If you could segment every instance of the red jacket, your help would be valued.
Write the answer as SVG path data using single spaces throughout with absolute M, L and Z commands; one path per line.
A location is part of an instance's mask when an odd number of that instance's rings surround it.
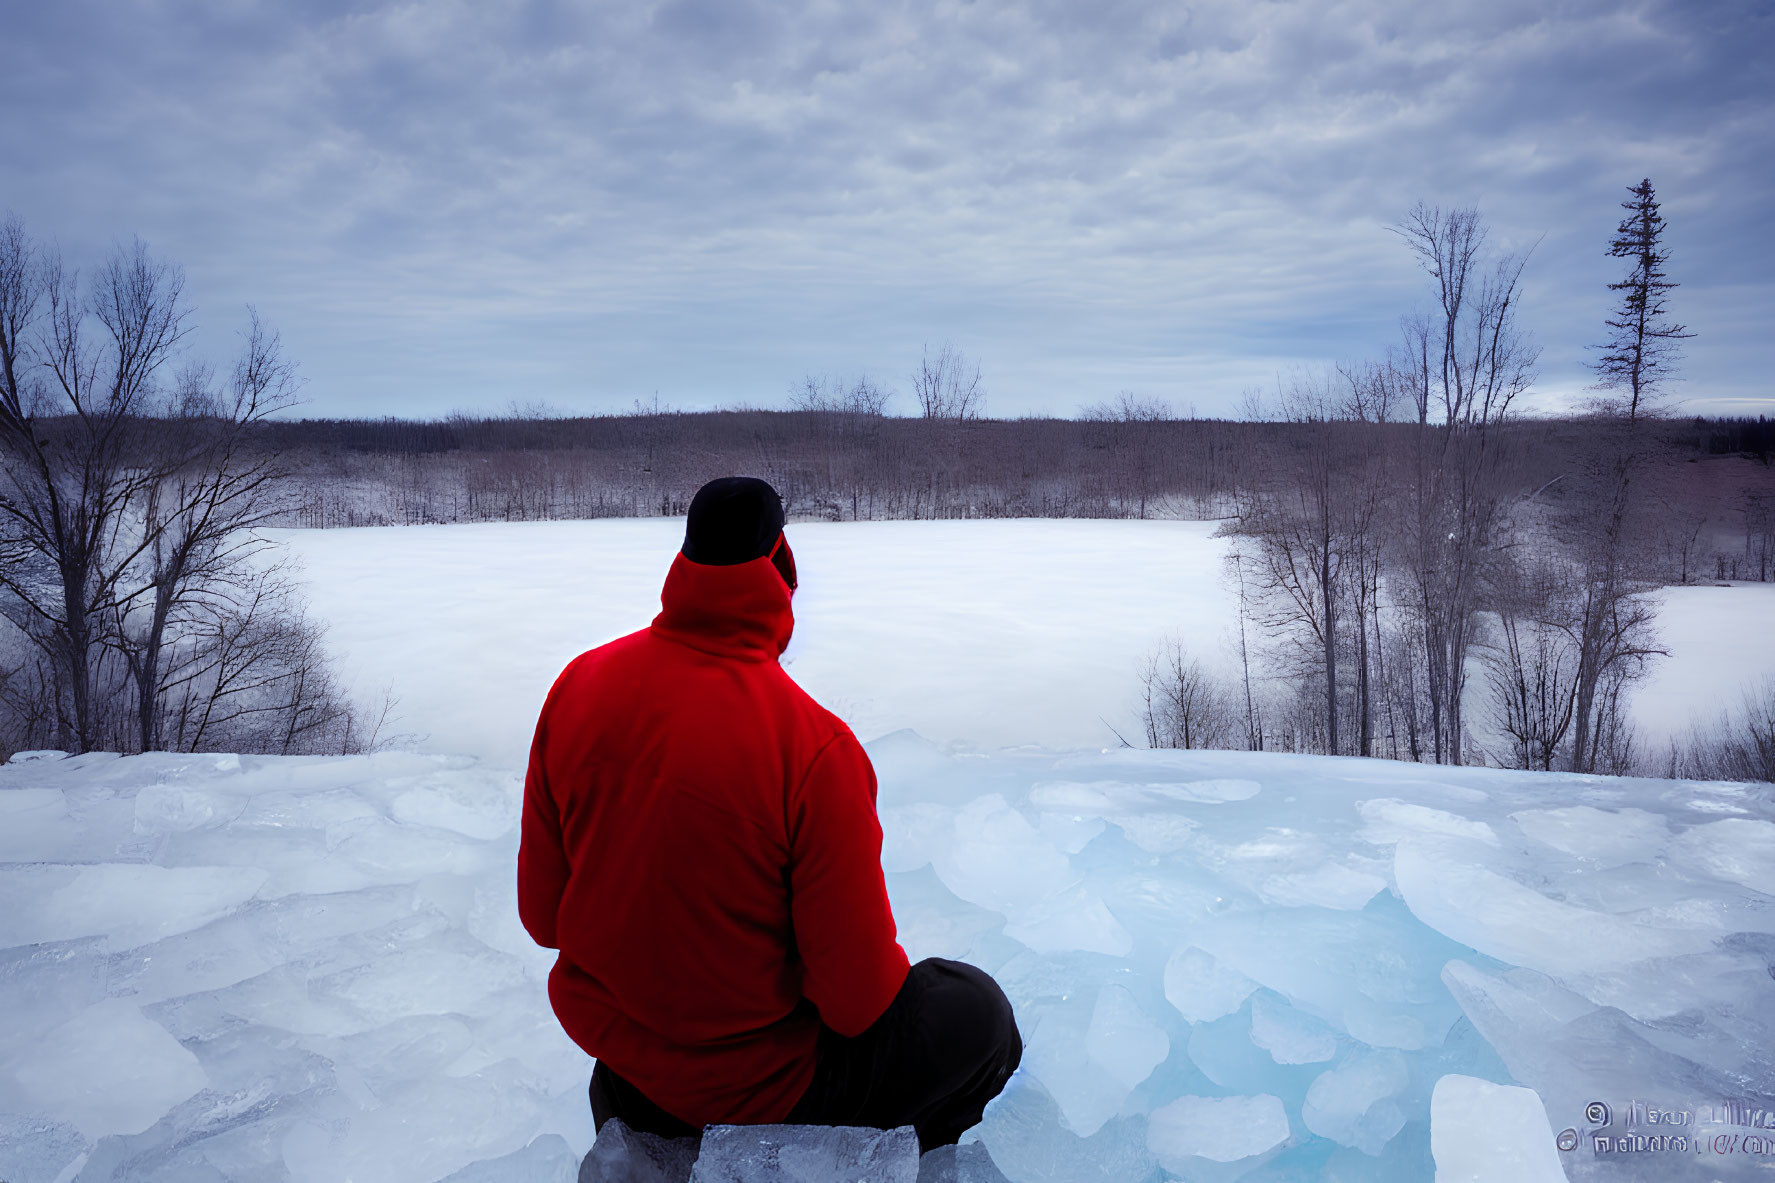
M 679 555 L 671 567 L 652 626 L 587 652 L 570 663 L 549 692 L 535 732 L 526 779 L 518 869 L 519 916 L 537 943 L 561 951 L 548 983 L 552 1006 L 568 1035 L 667 1111 L 691 1124 L 780 1122 L 811 1082 L 819 1023 L 854 1037 L 879 1017 L 902 985 L 909 962 L 899 945 L 882 874 L 874 770 L 852 732 L 799 688 L 777 664 L 794 626 L 788 589 L 767 557 L 728 567 L 696 564 Z

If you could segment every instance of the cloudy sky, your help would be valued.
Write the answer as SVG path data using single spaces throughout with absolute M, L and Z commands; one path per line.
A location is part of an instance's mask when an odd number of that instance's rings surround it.
M 90 263 L 132 233 L 185 267 L 206 353 L 229 353 L 249 302 L 280 330 L 306 381 L 304 414 L 428 416 L 541 402 L 568 411 L 614 410 L 654 396 L 675 407 L 778 405 L 800 374 L 868 375 L 897 391 L 902 414 L 921 345 L 951 342 L 981 365 L 991 414 L 1066 413 L 1124 390 L 1221 415 L 1292 369 L 1380 354 L 1425 295 L 1424 277 L 1388 227 L 1415 201 L 1479 207 L 1498 249 L 1532 249 L 1523 313 L 1543 352 L 1533 406 L 1551 410 L 1582 394 L 1619 262 L 1603 255 L 1628 184 L 1651 176 L 1669 222 L 1674 312 L 1696 332 L 1676 397 L 1708 413 L 1773 412 L 1775 21 L 1765 0 L 1629 4 L 1551 0 L 1280 2 L 681 0 L 376 2 L 64 0 L 8 5 L 0 62 L 0 201 L 74 262 Z

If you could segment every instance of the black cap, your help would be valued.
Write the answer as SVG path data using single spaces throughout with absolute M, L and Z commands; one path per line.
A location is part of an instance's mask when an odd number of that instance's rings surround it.
M 689 507 L 685 538 L 681 551 L 688 560 L 705 565 L 736 565 L 768 555 L 782 531 L 785 519 L 781 498 L 769 483 L 756 477 L 724 477 L 707 482 L 695 495 Z

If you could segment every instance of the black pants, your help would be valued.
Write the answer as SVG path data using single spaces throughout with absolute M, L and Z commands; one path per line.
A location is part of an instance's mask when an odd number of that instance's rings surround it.
M 930 957 L 912 967 L 902 988 L 878 1020 L 857 1038 L 846 1038 L 822 1026 L 817 1046 L 814 1080 L 783 1122 L 790 1124 L 863 1126 L 887 1129 L 909 1124 L 916 1128 L 922 1152 L 957 1141 L 961 1133 L 980 1121 L 985 1105 L 1000 1092 L 1021 1061 L 1022 1043 L 1008 999 L 989 974 L 963 963 Z M 599 1061 L 591 1077 L 590 1098 L 596 1127 L 617 1116 L 630 1128 L 666 1137 L 690 1136 L 701 1132 L 662 1109 Z

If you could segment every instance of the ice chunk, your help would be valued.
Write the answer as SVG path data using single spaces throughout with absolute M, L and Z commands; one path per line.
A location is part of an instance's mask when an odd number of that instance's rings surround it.
M 1395 878 L 1405 902 L 1419 919 L 1454 940 L 1502 961 L 1559 975 L 1605 972 L 1657 957 L 1700 952 L 1712 947 L 1720 933 L 1687 925 L 1656 925 L 1577 907 L 1550 898 L 1488 868 L 1463 862 L 1442 850 L 1428 851 L 1411 842 L 1401 842 L 1395 855 Z
M 1495 846 L 1499 843 L 1495 831 L 1485 821 L 1473 821 L 1445 811 L 1395 799 L 1384 798 L 1359 801 L 1357 808 L 1365 823 L 1360 837 L 1375 845 L 1390 845 L 1415 837 L 1468 839 Z
M 359 1065 L 357 1080 L 370 1095 L 380 1098 L 397 1094 L 406 1083 L 439 1075 L 459 1062 L 475 1041 L 469 1026 L 460 1019 L 449 1015 L 414 1015 L 400 1018 L 366 1032 L 351 1036 L 311 1038 L 303 1043 L 335 1063 Z
M 1132 785 L 1121 781 L 1052 781 L 1036 783 L 1029 788 L 1027 796 L 1031 804 L 1045 810 L 1054 810 L 1081 817 L 1110 817 L 1149 809 L 1154 802 L 1143 786 Z
M 1069 859 L 1040 836 L 1036 829 L 999 794 L 989 794 L 966 805 L 955 817 L 953 843 L 932 861 L 940 880 L 960 899 L 1006 913 L 1047 897 L 1070 881 Z
M 206 790 L 174 783 L 143 786 L 136 794 L 133 809 L 134 830 L 138 835 L 151 836 L 189 831 L 226 824 L 245 811 L 246 799 L 236 794 Z
M 182 862 L 223 864 L 264 869 L 271 875 L 260 894 L 267 899 L 296 894 L 333 894 L 378 885 L 410 883 L 426 876 L 444 874 L 467 875 L 504 865 L 505 853 L 493 851 L 488 845 L 442 829 L 409 827 L 388 820 L 358 797 L 335 799 L 334 811 L 270 807 L 255 799 L 240 820 L 223 830 L 178 834 L 168 841 L 172 857 Z
M 1668 830 L 1663 817 L 1638 809 L 1604 810 L 1586 804 L 1566 807 L 1517 811 L 1509 815 L 1529 837 L 1543 844 L 1604 868 L 1651 860 L 1668 838 Z
M 1066 812 L 1050 812 L 1042 812 L 1039 822 L 1039 831 L 1042 837 L 1064 853 L 1070 855 L 1077 854 L 1106 829 L 1106 824 L 1102 818 Z
M 577 1183 L 687 1183 L 700 1148 L 701 1140 L 698 1136 L 669 1139 L 645 1132 L 631 1130 L 621 1119 L 609 1118 L 599 1130 L 592 1147 L 580 1165 Z
M 1189 845 L 1199 823 L 1192 818 L 1173 814 L 1139 813 L 1117 815 L 1112 819 L 1135 847 L 1154 854 L 1167 854 L 1181 850 Z
M 1022 1069 L 1037 1079 L 1058 1107 L 1066 1128 L 1085 1138 L 1097 1132 L 1118 1109 L 1128 1090 L 1118 1088 L 1101 1067 L 1090 1060 L 1085 1039 L 1090 1017 L 1083 998 L 1075 996 L 1062 1003 L 1044 1008 L 1034 1022 L 1022 1025 L 1025 1044 Z
M 1134 948 L 1132 935 L 1118 922 L 1098 895 L 1088 888 L 1080 886 L 1069 889 L 1012 912 L 1004 933 L 1039 953 L 1050 954 L 1073 951 L 1095 952 L 1115 956 L 1127 956 Z
M 1281 906 L 1315 906 L 1343 910 L 1358 910 L 1388 885 L 1382 877 L 1327 861 L 1304 871 L 1276 875 L 1263 879 L 1257 886 L 1258 893 L 1266 902 Z
M 1169 1054 L 1170 1044 L 1166 1033 L 1151 1020 L 1128 989 L 1120 985 L 1108 985 L 1099 992 L 1086 1035 L 1086 1048 L 1091 1059 L 1099 1065 L 1119 1084 L 1130 1090 L 1144 1081 Z
M 1115 1114 L 1135 1088 L 1170 1054 L 1169 1036 L 1146 1015 L 1126 987 L 1112 984 L 1100 989 L 1087 1011 L 1086 997 L 1075 996 L 1045 1009 L 1026 1036 L 1025 1063 L 1061 1109 L 1068 1128 L 1084 1138 L 1096 1133 Z
M 1598 1006 L 1542 974 L 1520 969 L 1493 974 L 1457 960 L 1447 964 L 1442 975 L 1476 1029 L 1495 1049 L 1513 1077 L 1536 1091 L 1547 1105 L 1550 1117 L 1561 1126 L 1575 1124 L 1589 1100 L 1619 1095 L 1621 1080 L 1633 1080 L 1633 1095 L 1642 1101 L 1682 1106 L 1699 1096 L 1728 1096 L 1743 1080 L 1654 1044 L 1647 1036 L 1663 1041 L 1672 1037 L 1638 1026 L 1616 1009 Z M 1738 1016 L 1750 1031 L 1765 1029 L 1766 1020 L 1748 1008 Z
M 1147 1141 L 1149 1147 L 1165 1170 L 1187 1177 L 1202 1159 L 1224 1164 L 1262 1154 L 1284 1143 L 1290 1137 L 1290 1127 L 1282 1099 L 1272 1095 L 1240 1096 L 1220 1098 L 1185 1095 L 1157 1109 L 1150 1114 Z
M 1431 1104 L 1431 1140 L 1436 1169 L 1436 1183 L 1567 1183 L 1542 1100 L 1532 1089 L 1494 1083 L 1466 1075 L 1450 1074 L 1442 1076 L 1434 1087 Z
M 881 800 L 885 803 L 944 800 L 951 796 L 950 783 L 955 777 L 955 761 L 936 745 L 911 729 L 901 729 L 882 735 L 864 746 L 876 769 Z
M 1258 983 L 1223 964 L 1202 949 L 1192 946 L 1173 952 L 1165 967 L 1163 981 L 1165 997 L 1191 1023 L 1210 1021 L 1237 1011 L 1246 997 L 1258 988 Z
M 380 931 L 354 949 L 335 951 L 335 965 L 286 966 L 215 993 L 223 1014 L 271 1018 L 289 1030 L 320 1035 L 353 1035 L 407 1016 L 476 1013 L 488 997 L 527 982 L 521 963 L 434 919 L 423 918 Z
M 1775 896 L 1775 822 L 1734 818 L 1694 826 L 1683 832 L 1672 845 L 1672 856 L 1717 879 L 1739 884 L 1768 896 Z
M 526 1183 L 572 1183 L 584 1177 L 580 1174 L 581 1161 L 560 1135 L 551 1133 L 540 1136 L 521 1149 L 500 1157 L 475 1162 L 443 1178 L 439 1183 L 511 1183 L 515 1180 L 522 1180 Z M 686 1175 L 675 1178 L 670 1183 L 682 1183 Z
M 1397 1051 L 1373 1050 L 1356 1054 L 1315 1078 L 1302 1104 L 1302 1120 L 1310 1131 L 1373 1156 L 1380 1154 L 1385 1145 L 1405 1125 L 1406 1117 L 1398 1098 L 1409 1084 L 1410 1074 L 1406 1059 Z
M 1192 804 L 1226 804 L 1247 800 L 1261 792 L 1259 782 L 1237 779 L 1221 779 L 1189 782 L 1131 783 L 1124 781 L 1054 781 L 1035 784 L 1029 790 L 1029 802 L 1042 808 L 1067 813 L 1113 818 L 1153 811 L 1154 806 L 1174 802 Z
M 889 873 L 914 871 L 930 863 L 939 851 L 946 849 L 953 837 L 954 829 L 953 811 L 939 803 L 918 802 L 909 804 L 885 806 L 878 811 L 883 833 L 882 866 Z
M 1304 1064 L 1329 1061 L 1337 1051 L 1336 1035 L 1327 1025 L 1283 1003 L 1274 1001 L 1268 993 L 1258 993 L 1252 998 L 1251 1041 L 1268 1052 L 1277 1064 Z
M 1052 1098 L 1028 1071 L 1019 1071 L 1012 1077 L 1004 1091 L 987 1106 L 983 1120 L 977 1128 L 979 1138 L 1004 1174 L 1017 1183 L 1123 1183 L 1148 1179 L 1157 1165 L 1146 1143 L 1146 1118 L 1124 1115 L 1109 1119 L 1093 1136 L 1081 1138 L 1067 1129 Z
M 937 879 L 933 870 L 927 865 L 910 872 L 893 872 L 886 876 L 899 941 L 913 962 L 932 956 L 971 961 L 972 952 L 987 934 L 1002 931 L 1005 921 L 1003 915 L 959 900 Z
M 714 1125 L 704 1131 L 700 1151 L 690 1175 L 691 1183 L 916 1183 L 919 1170 L 919 1143 L 912 1125 L 887 1130 L 853 1127 L 761 1125 L 748 1126 Z
M 1390 893 L 1382 893 L 1361 912 L 1306 908 L 1227 912 L 1200 921 L 1191 932 L 1195 943 L 1229 968 L 1289 999 L 1294 1007 L 1340 1027 L 1361 1041 L 1412 1050 L 1433 1044 L 1459 1016 L 1459 1009 L 1439 983 L 1439 967 L 1465 950 L 1416 920 Z
M 1153 784 L 1146 786 L 1148 791 L 1159 796 L 1187 802 L 1203 804 L 1220 804 L 1244 801 L 1256 796 L 1262 790 L 1259 782 L 1246 779 L 1217 779 L 1192 781 L 1181 784 Z
M 15 752 L 8 759 L 7 764 L 20 765 L 36 764 L 52 761 L 64 760 L 69 755 L 66 751 L 55 749 L 38 749 Z
M 518 822 L 522 789 L 521 780 L 484 772 L 458 773 L 421 777 L 396 793 L 390 805 L 390 815 L 397 821 L 408 825 L 427 826 L 452 831 L 474 839 L 490 840 L 510 832 Z
M 89 1143 L 76 1128 L 64 1122 L 0 1112 L 0 1178 L 12 1183 L 52 1183 L 56 1180 L 71 1178 L 83 1163 Z
M 87 1138 L 139 1133 L 155 1123 L 165 1112 L 204 1088 L 208 1078 L 195 1056 L 129 1000 L 110 997 L 91 1006 L 20 1051 L 0 1071 L 0 1093 L 11 1092 L 13 1097 L 0 1096 L 0 1110 L 48 1115 L 76 1127 Z
M 107 863 L 75 867 L 62 865 L 0 866 L 0 948 L 101 935 L 111 950 L 129 949 L 159 938 L 195 929 L 231 912 L 255 896 L 269 878 L 264 870 L 250 867 L 184 867 Z
M 351 1114 L 351 1122 L 332 1138 L 333 1169 L 310 1171 L 310 1179 L 373 1179 L 381 1183 L 429 1183 L 475 1160 L 500 1156 L 524 1146 L 536 1136 L 539 1115 L 548 1098 L 525 1068 L 515 1061 L 505 1061 L 473 1073 L 423 1078 Z M 412 1137 L 413 1130 L 427 1131 L 422 1139 Z
M 924 1154 L 920 1160 L 917 1183 L 1010 1183 L 993 1161 L 985 1145 L 979 1141 L 938 1147 Z
M 68 839 L 78 834 L 69 815 L 62 790 L 50 788 L 14 788 L 0 791 L 0 860 L 39 861 L 69 851 Z
M 1298 1100 L 1312 1078 L 1312 1070 L 1278 1065 L 1267 1052 L 1257 1047 L 1252 1040 L 1248 1015 L 1242 1011 L 1207 1023 L 1194 1024 L 1190 1029 L 1186 1046 L 1189 1061 L 1199 1070 L 1202 1077 L 1228 1093 L 1255 1094 L 1270 1091 Z

